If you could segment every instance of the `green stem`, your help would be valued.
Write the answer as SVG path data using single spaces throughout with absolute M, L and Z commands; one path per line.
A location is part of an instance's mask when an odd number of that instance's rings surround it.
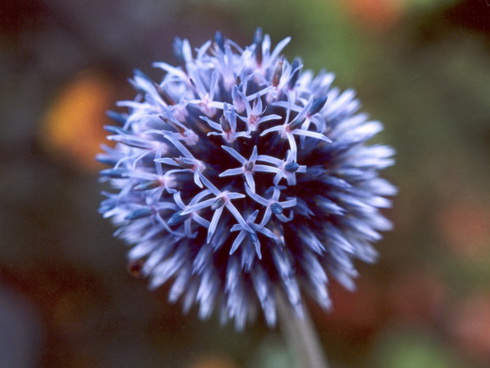
M 309 314 L 306 307 L 304 310 L 304 315 L 302 318 L 298 316 L 280 291 L 276 292 L 277 300 L 277 305 L 280 327 L 288 344 L 293 351 L 296 359 L 296 366 L 299 368 L 329 368 L 316 332 L 314 328 Z

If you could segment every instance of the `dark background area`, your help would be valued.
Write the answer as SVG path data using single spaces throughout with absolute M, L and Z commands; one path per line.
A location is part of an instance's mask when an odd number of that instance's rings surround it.
M 337 74 L 336 86 L 356 89 L 365 111 L 385 124 L 385 131 L 376 139 L 397 148 L 397 165 L 382 173 L 400 188 L 393 208 L 385 212 L 396 226 L 378 246 L 381 256 L 378 265 L 359 265 L 358 291 L 351 293 L 332 283 L 333 312 L 325 313 L 310 302 L 311 313 L 332 367 L 431 368 L 486 367 L 490 365 L 490 6 L 486 0 L 270 0 L 183 0 L 85 0 L 1 0 L 0 7 L 0 367 L 101 367 L 254 368 L 293 367 L 291 357 L 277 330 L 269 330 L 262 319 L 242 333 L 235 333 L 231 326 L 220 328 L 217 317 L 202 323 L 194 310 L 184 316 L 179 305 L 167 304 L 165 286 L 151 293 L 143 280 L 134 279 L 126 269 L 126 245 L 112 238 L 113 227 L 97 213 L 102 185 L 97 181 L 99 167 L 94 158 L 104 140 L 105 111 L 117 101 L 135 96 L 127 81 L 136 67 L 155 78 L 161 78 L 160 72 L 151 68 L 152 61 L 177 62 L 171 53 L 173 37 L 187 38 L 197 48 L 219 30 L 242 45 L 251 43 L 254 29 L 260 25 L 275 43 L 287 36 L 294 37 L 285 52 L 289 59 L 301 55 L 306 67 L 317 72 L 324 67 Z

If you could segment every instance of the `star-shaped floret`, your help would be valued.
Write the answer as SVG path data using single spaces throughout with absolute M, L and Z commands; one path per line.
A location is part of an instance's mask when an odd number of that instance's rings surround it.
M 275 173 L 278 171 L 274 168 L 266 165 L 256 164 L 256 161 L 258 157 L 257 147 L 254 146 L 252 153 L 249 159 L 245 159 L 242 155 L 232 148 L 227 146 L 220 146 L 243 165 L 238 168 L 229 169 L 220 174 L 219 176 L 222 177 L 238 175 L 244 175 L 246 182 L 249 186 L 252 191 L 255 192 L 255 182 L 253 176 L 253 172 L 262 172 Z
M 294 160 L 297 158 L 297 144 L 294 135 L 297 135 L 303 137 L 311 137 L 329 143 L 333 142 L 329 138 L 320 132 L 308 130 L 310 121 L 308 117 L 315 114 L 322 108 L 326 101 L 324 98 L 316 99 L 311 98 L 308 102 L 292 121 L 290 121 L 291 106 L 287 103 L 287 116 L 283 125 L 277 125 L 265 130 L 261 134 L 262 137 L 272 132 L 280 132 L 282 138 L 287 138 L 289 143 L 291 152 Z M 282 107 L 281 105 L 275 104 Z
M 286 178 L 288 185 L 296 185 L 296 173 L 306 173 L 307 169 L 307 165 L 299 165 L 294 159 L 291 150 L 288 150 L 286 159 L 282 160 L 272 156 L 268 155 L 259 155 L 257 159 L 259 161 L 266 162 L 271 164 L 275 166 L 274 168 L 267 166 L 270 170 L 272 169 L 275 171 L 276 175 L 273 180 L 273 184 L 277 186 L 282 178 Z
M 256 253 L 259 259 L 263 258 L 262 257 L 261 250 L 261 245 L 256 232 L 261 233 L 271 239 L 277 240 L 276 235 L 271 231 L 265 227 L 259 225 L 255 223 L 259 211 L 255 210 L 252 214 L 248 216 L 246 222 L 248 226 L 254 230 L 252 232 L 243 227 L 241 224 L 236 224 L 232 226 L 231 231 L 240 231 L 237 237 L 233 243 L 230 251 L 230 255 L 236 251 L 243 241 L 247 235 L 250 240 L 254 244 Z
M 285 222 L 290 222 L 293 218 L 293 213 L 291 213 L 290 218 L 286 217 L 283 213 L 285 208 L 292 208 L 296 206 L 297 202 L 296 198 L 290 198 L 285 201 L 279 201 L 281 191 L 279 187 L 269 188 L 273 190 L 273 193 L 270 199 L 267 199 L 251 191 L 251 190 L 246 184 L 245 188 L 247 193 L 253 200 L 262 205 L 266 207 L 263 219 L 259 225 L 259 227 L 264 227 L 269 221 L 269 220 L 273 213 L 280 221 Z
M 247 197 L 243 194 L 234 192 L 223 191 L 214 196 L 213 198 L 205 200 L 201 202 L 193 200 L 189 206 L 182 212 L 182 216 L 183 215 L 194 213 L 205 208 L 209 208 L 214 211 L 212 219 L 208 228 L 207 243 L 209 243 L 215 231 L 222 213 L 225 207 L 229 208 L 231 212 L 234 212 L 231 202 L 232 199 L 238 199 Z M 215 194 L 210 190 L 206 190 L 207 192 L 206 196 L 210 194 Z M 205 197 L 203 195 L 198 199 L 202 199 Z
M 243 93 L 235 86 L 232 92 L 232 96 L 237 103 L 242 105 L 246 113 L 246 116 L 242 116 L 238 115 L 238 118 L 243 121 L 247 124 L 248 130 L 250 132 L 256 131 L 259 125 L 265 122 L 273 120 L 277 120 L 281 118 L 281 116 L 276 114 L 263 115 L 267 109 L 267 107 L 263 107 L 262 99 L 260 98 L 262 94 L 269 92 L 269 88 L 258 93 L 248 96 Z
M 224 138 L 227 143 L 233 143 L 238 137 L 250 138 L 250 134 L 246 132 L 237 132 L 237 115 L 235 109 L 230 105 L 225 103 L 224 106 L 223 115 L 219 119 L 219 124 L 213 121 L 205 116 L 200 116 L 201 119 L 208 123 L 210 127 L 221 132 L 209 132 L 208 135 L 220 135 Z

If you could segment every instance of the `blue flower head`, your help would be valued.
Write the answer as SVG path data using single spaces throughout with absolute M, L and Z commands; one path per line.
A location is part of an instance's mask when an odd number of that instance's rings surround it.
M 300 317 L 303 310 L 303 293 L 307 293 L 326 309 L 330 306 L 327 284 L 330 276 L 351 290 L 357 273 L 353 263 L 356 258 L 369 263 L 376 259 L 376 251 L 372 246 L 391 225 L 378 210 L 391 205 L 386 197 L 395 194 L 395 188 L 387 181 L 378 177 L 378 171 L 393 164 L 393 149 L 384 145 L 366 145 L 366 141 L 382 130 L 382 124 L 358 112 L 360 105 L 352 90 L 341 91 L 331 85 L 334 76 L 324 70 L 317 75 L 304 70 L 300 58 L 289 63 L 280 53 L 291 39 L 287 38 L 272 49 L 270 37 L 258 29 L 251 45 L 243 48 L 217 32 L 215 38 L 194 51 L 187 40 L 176 39 L 173 47 L 179 66 L 158 62 L 153 65 L 164 71 L 164 78 L 157 83 L 138 70 L 131 81 L 137 92 L 135 100 L 118 102 L 127 112 L 109 114 L 118 125 L 106 127 L 116 147 L 104 147 L 105 152 L 97 158 L 112 168 L 101 171 L 101 176 L 110 182 L 115 192 L 106 194 L 99 211 L 119 228 L 115 234 L 133 246 L 129 252 L 130 264 L 138 266 L 153 288 L 169 282 L 169 302 L 181 300 L 185 312 L 197 303 L 200 318 L 207 318 L 216 309 L 223 322 L 233 319 L 237 329 L 243 329 L 247 321 L 254 319 L 260 306 L 267 324 L 275 325 L 277 294 L 282 293 Z

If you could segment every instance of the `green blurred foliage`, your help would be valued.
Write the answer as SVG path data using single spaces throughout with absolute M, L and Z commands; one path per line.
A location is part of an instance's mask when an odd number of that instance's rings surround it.
M 467 366 L 459 362 L 455 355 L 449 348 L 433 337 L 426 331 L 406 331 L 402 330 L 386 334 L 379 339 L 378 345 L 374 350 L 374 366 L 381 368 L 461 368 Z
M 245 367 L 249 368 L 295 368 L 294 358 L 288 350 L 279 336 L 274 334 L 270 334 L 263 339 L 257 349 L 252 355 L 253 356 Z
M 367 44 L 363 42 L 360 31 L 353 23 L 349 22 L 348 15 L 340 2 L 313 0 L 308 1 L 307 6 L 302 2 L 292 0 L 263 2 L 258 0 L 242 2 L 240 11 L 247 15 L 241 19 L 245 29 L 251 33 L 257 27 L 262 27 L 269 33 L 275 42 L 288 36 L 293 37 L 290 45 L 285 51 L 289 59 L 300 55 L 306 67 L 317 72 L 321 69 L 326 69 L 335 72 L 346 86 L 356 82 L 362 73 L 362 63 L 368 56 L 371 50 Z

